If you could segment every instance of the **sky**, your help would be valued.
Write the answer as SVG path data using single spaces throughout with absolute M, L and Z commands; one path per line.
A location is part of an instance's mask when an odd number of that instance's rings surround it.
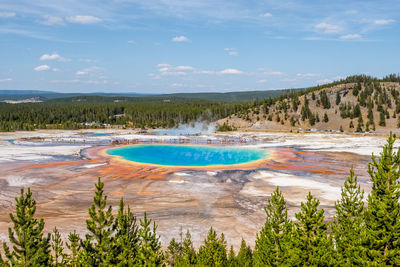
M 61 92 L 134 92 L 142 93 L 217 92 L 302 88 L 326 83 L 356 74 L 366 74 L 378 77 L 400 72 L 400 0 L 337 0 L 333 1 L 319 0 L 104 0 L 1 0 L 0 8 L 0 90 L 47 90 Z

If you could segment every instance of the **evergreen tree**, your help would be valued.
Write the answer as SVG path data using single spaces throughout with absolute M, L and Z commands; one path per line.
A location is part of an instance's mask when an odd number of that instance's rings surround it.
M 322 120 L 326 123 L 329 122 L 329 118 L 326 112 L 324 114 L 324 119 Z
M 144 218 L 140 220 L 140 226 L 139 233 L 140 239 L 139 243 L 140 245 L 138 253 L 138 264 L 142 266 L 158 266 L 162 265 L 164 259 L 161 247 L 160 239 L 157 235 L 156 230 L 157 230 L 157 226 L 155 222 L 153 222 L 153 228 L 150 227 L 152 220 L 147 218 L 147 214 L 144 212 Z
M 358 120 L 358 122 L 356 132 L 361 132 L 363 131 L 363 127 L 364 125 L 362 117 L 360 116 Z
M 336 214 L 334 217 L 332 224 L 332 234 L 334 238 L 337 255 L 337 264 L 341 266 L 348 266 L 363 265 L 363 258 L 362 235 L 364 227 L 364 204 L 363 200 L 364 196 L 364 192 L 360 187 L 357 180 L 357 176 L 355 176 L 353 168 L 350 169 L 350 174 L 346 179 L 344 185 L 341 190 L 341 199 L 335 203 Z
M 296 94 L 293 98 L 292 96 L 292 103 L 293 111 L 297 112 L 298 108 L 298 106 L 300 103 L 300 102 L 297 95 Z
M 190 233 L 189 230 L 186 233 L 186 234 L 185 238 L 182 244 L 182 247 L 180 255 L 178 258 L 177 262 L 177 266 L 192 266 L 196 264 L 196 252 L 193 246 Z
M 309 122 L 311 126 L 315 125 L 316 119 L 315 115 L 312 113 L 310 113 L 309 120 Z
M 176 266 L 176 263 L 180 255 L 181 248 L 179 243 L 175 241 L 175 240 L 173 237 L 172 240 L 170 242 L 166 252 L 166 262 L 167 262 L 169 266 Z
M 329 109 L 331 106 L 329 99 L 327 96 L 326 92 L 325 90 L 321 90 L 320 93 L 320 100 L 322 105 L 324 109 Z
M 374 124 L 374 119 L 372 107 L 369 106 L 368 109 L 368 116 L 367 114 L 369 124 Z
M 360 117 L 361 115 L 361 109 L 359 104 L 358 103 L 355 107 L 354 105 L 353 113 L 353 117 Z
M 384 111 L 382 110 L 381 109 L 380 116 L 379 125 L 382 126 L 386 126 L 385 115 Z
M 10 217 L 13 224 L 13 228 L 8 228 L 9 237 L 9 241 L 12 246 L 12 252 L 5 242 L 3 243 L 3 247 L 6 259 L 2 264 L 13 266 L 50 266 L 51 262 L 49 247 L 50 235 L 43 237 L 44 222 L 43 218 L 38 221 L 34 216 L 36 211 L 36 202 L 32 197 L 32 193 L 29 187 L 27 193 L 24 193 L 24 189 L 21 189 L 20 197 L 16 198 L 16 211 L 15 215 L 10 212 Z
M 341 97 L 339 91 L 337 91 L 336 94 L 336 105 L 339 105 L 341 101 Z
M 296 251 L 297 257 L 296 261 L 299 265 L 306 266 L 328 266 L 333 264 L 333 243 L 330 237 L 327 236 L 327 223 L 324 223 L 324 209 L 318 210 L 319 204 L 320 202 L 309 193 L 307 197 L 307 202 L 301 204 L 301 211 L 294 216 L 297 218 L 294 242 L 296 247 Z
M 353 89 L 353 92 L 352 92 L 354 96 L 357 96 L 358 95 L 360 90 L 361 90 L 362 86 L 361 88 L 361 84 L 362 83 L 358 82 L 357 83 Z
M 227 266 L 230 267 L 235 267 L 239 266 L 236 259 L 235 253 L 232 245 L 230 248 L 230 250 L 228 255 L 228 259 Z
M 73 233 L 69 233 L 68 237 L 68 241 L 70 241 L 66 243 L 66 247 L 68 248 L 70 252 L 68 256 L 67 254 L 68 266 L 74 267 L 77 267 L 78 265 L 78 255 L 81 248 L 80 243 L 80 238 L 78 234 L 77 234 L 75 230 Z
M 251 249 L 249 245 L 248 247 L 244 239 L 242 238 L 240 250 L 239 251 L 237 257 L 236 256 L 238 266 L 249 267 L 253 265 L 253 254 Z
M 51 236 L 51 247 L 53 251 L 53 257 L 52 262 L 53 260 L 53 266 L 57 267 L 60 266 L 64 266 L 66 262 L 66 254 L 64 253 L 63 242 L 61 238 L 61 236 L 57 228 L 55 227 Z
M 93 199 L 93 203 L 89 209 L 89 213 L 90 219 L 86 219 L 86 225 L 89 232 L 86 236 L 86 240 L 82 241 L 82 247 L 84 248 L 81 252 L 81 259 L 85 265 L 99 266 L 107 263 L 107 259 L 112 249 L 112 226 L 113 222 L 112 207 L 110 206 L 106 210 L 107 200 L 107 196 L 103 196 L 103 190 L 104 184 L 98 177 L 98 181 L 95 185 L 96 191 Z
M 109 256 L 108 262 L 121 265 L 128 266 L 136 264 L 139 242 L 138 227 L 136 222 L 136 218 L 131 211 L 129 205 L 125 210 L 125 204 L 122 198 L 120 201 L 118 213 L 113 226 L 113 230 L 115 233 L 113 240 L 113 244 L 112 251 Z
M 205 266 L 226 266 L 227 262 L 226 247 L 226 242 L 222 233 L 220 238 L 217 238 L 217 235 L 214 229 L 211 226 L 207 237 L 204 241 L 204 245 L 199 248 L 198 259 L 198 264 Z
M 400 150 L 394 152 L 393 145 L 396 137 L 391 133 L 388 139 L 388 143 L 384 147 L 379 159 L 372 155 L 372 161 L 368 166 L 368 172 L 371 178 L 372 184 L 372 190 L 368 198 L 368 205 L 366 211 L 365 220 L 366 228 L 364 245 L 367 251 L 366 255 L 369 265 L 382 265 L 400 266 L 400 187 L 399 183 L 400 169 Z
M 275 191 L 271 194 L 271 198 L 269 199 L 265 208 L 266 216 L 266 221 L 261 231 L 257 236 L 254 252 L 254 264 L 257 266 L 279 266 L 283 264 L 288 264 L 290 255 L 289 254 L 293 227 L 292 223 L 288 217 L 286 203 L 282 193 L 277 186 Z

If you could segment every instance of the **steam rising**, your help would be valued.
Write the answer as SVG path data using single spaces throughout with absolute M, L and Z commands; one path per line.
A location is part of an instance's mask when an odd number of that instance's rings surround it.
M 213 123 L 209 123 L 204 121 L 197 121 L 186 124 L 181 124 L 177 127 L 172 128 L 168 129 L 163 129 L 151 131 L 154 133 L 161 135 L 197 135 L 210 134 L 215 133 L 216 129 L 216 123 L 212 122 Z

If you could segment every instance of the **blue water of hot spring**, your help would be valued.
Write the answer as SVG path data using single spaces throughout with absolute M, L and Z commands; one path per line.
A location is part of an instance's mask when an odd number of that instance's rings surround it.
M 258 149 L 238 147 L 222 147 L 210 146 L 188 145 L 132 145 L 108 150 L 107 153 L 110 155 L 121 156 L 123 159 L 135 162 L 142 163 L 162 165 L 173 166 L 202 166 L 225 165 L 232 165 L 246 163 L 266 158 L 268 155 L 268 151 L 263 149 Z

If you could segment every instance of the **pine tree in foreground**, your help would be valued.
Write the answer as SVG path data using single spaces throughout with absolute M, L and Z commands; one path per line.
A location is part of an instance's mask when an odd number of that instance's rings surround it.
M 77 234 L 75 230 L 74 232 L 69 234 L 68 237 L 68 241 L 70 241 L 66 243 L 66 247 L 68 248 L 70 252 L 69 255 L 67 255 L 68 266 L 74 267 L 78 266 L 78 255 L 81 248 L 80 243 L 80 238 L 78 234 Z
M 161 243 L 159 238 L 156 233 L 157 226 L 155 222 L 153 222 L 153 226 L 151 229 L 152 220 L 147 218 L 147 214 L 144 212 L 144 218 L 140 220 L 139 239 L 138 264 L 137 264 L 141 266 L 158 266 L 162 265 L 164 259 L 162 250 L 161 249 Z
M 4 261 L 0 259 L 2 266 L 51 266 L 51 260 L 49 248 L 50 235 L 43 237 L 44 222 L 43 218 L 38 221 L 34 216 L 36 211 L 36 202 L 32 197 L 32 193 L 28 187 L 27 193 L 24 193 L 24 189 L 21 189 L 20 197 L 16 198 L 16 215 L 10 213 L 10 217 L 14 227 L 8 229 L 9 235 L 9 241 L 12 246 L 12 250 L 3 242 L 3 247 L 6 259 Z
M 193 266 L 196 264 L 197 258 L 196 252 L 194 248 L 189 230 L 187 230 L 185 237 L 185 238 L 182 244 L 182 248 L 179 256 L 176 262 L 176 266 Z
M 371 178 L 373 184 L 371 193 L 368 197 L 368 206 L 366 210 L 365 221 L 366 227 L 364 245 L 367 251 L 367 256 L 368 264 L 373 265 L 385 265 L 400 266 L 400 187 L 399 183 L 400 171 L 400 150 L 394 153 L 393 144 L 395 140 L 395 136 L 391 133 L 387 143 L 384 147 L 379 159 L 372 155 L 372 161 L 368 166 L 368 172 Z
M 166 262 L 167 262 L 169 266 L 176 266 L 176 264 L 177 260 L 180 255 L 180 249 L 181 251 L 180 244 L 174 240 L 176 239 L 174 238 L 172 238 L 172 240 L 170 242 L 166 252 Z
M 301 203 L 301 211 L 295 214 L 297 220 L 294 241 L 295 248 L 293 248 L 297 257 L 291 259 L 294 261 L 289 265 L 314 266 L 328 266 L 333 264 L 333 244 L 331 239 L 327 235 L 327 223 L 324 223 L 324 209 L 318 210 L 319 204 L 320 202 L 309 193 L 307 197 L 307 201 Z
M 104 184 L 98 177 L 98 181 L 95 185 L 96 189 L 95 194 L 93 199 L 93 203 L 89 209 L 89 213 L 90 219 L 86 219 L 86 225 L 89 232 L 86 236 L 86 240 L 82 241 L 82 247 L 84 248 L 81 252 L 80 258 L 83 265 L 99 266 L 107 263 L 107 257 L 110 253 L 112 248 L 112 226 L 114 218 L 112 214 L 112 207 L 110 206 L 106 210 L 107 200 L 107 196 L 103 196 L 103 190 Z
M 253 254 L 251 249 L 250 246 L 248 246 L 243 238 L 242 237 L 241 245 L 240 249 L 236 258 L 238 266 L 248 267 L 253 266 Z
M 52 234 L 51 235 L 51 246 L 53 253 L 52 261 L 52 265 L 56 267 L 60 266 L 64 266 L 66 263 L 66 255 L 64 252 L 63 242 L 61 238 L 61 235 L 56 227 L 55 227 Z
M 254 253 L 254 262 L 255 266 L 278 266 L 283 264 L 288 261 L 293 227 L 292 223 L 288 217 L 286 203 L 282 193 L 278 186 L 275 191 L 272 193 L 265 209 L 266 215 L 266 221 L 261 231 L 257 236 Z
M 204 241 L 204 245 L 199 248 L 198 259 L 198 263 L 202 266 L 226 266 L 227 262 L 226 247 L 226 242 L 222 233 L 219 239 L 215 231 L 211 226 L 207 237 Z
M 228 254 L 227 266 L 231 267 L 235 267 L 238 266 L 238 265 L 235 254 L 233 247 L 234 246 L 231 246 Z
M 335 203 L 336 214 L 332 223 L 332 234 L 335 241 L 337 260 L 337 264 L 343 266 L 363 265 L 363 256 L 362 237 L 364 226 L 364 204 L 363 200 L 364 196 L 364 192 L 360 187 L 357 180 L 357 176 L 355 176 L 353 168 L 350 169 L 350 174 L 346 179 L 344 185 L 341 190 L 341 199 Z
M 125 266 L 131 266 L 137 264 L 137 256 L 139 248 L 139 241 L 138 226 L 136 222 L 136 218 L 131 211 L 129 205 L 126 209 L 123 199 L 120 200 L 118 213 L 115 219 L 113 226 L 113 231 L 115 234 L 112 240 L 112 249 L 107 261 L 113 264 Z

